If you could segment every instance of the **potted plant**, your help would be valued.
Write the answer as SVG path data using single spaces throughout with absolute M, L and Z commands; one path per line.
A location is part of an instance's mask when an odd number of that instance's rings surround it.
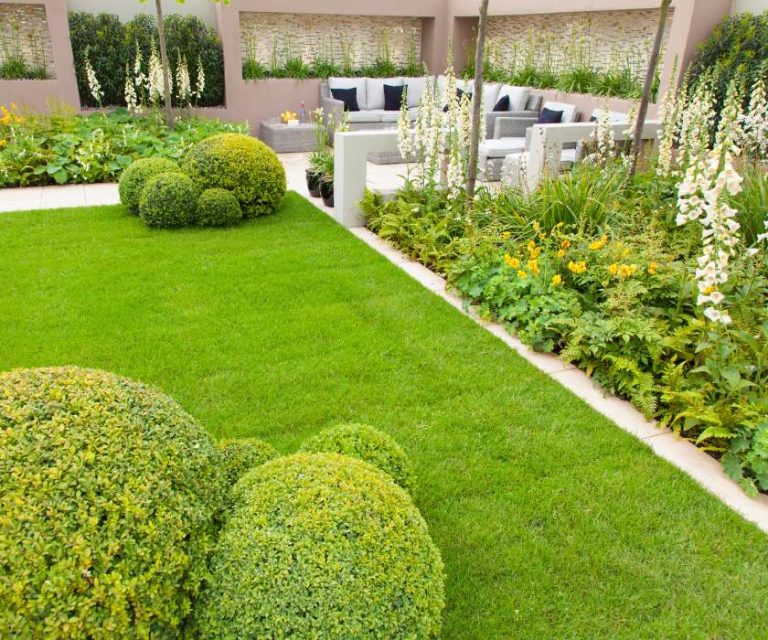
M 329 153 L 330 141 L 330 137 L 328 129 L 324 121 L 323 112 L 323 108 L 319 108 L 311 114 L 315 124 L 315 140 L 316 138 L 315 150 L 309 158 L 309 167 L 306 171 L 306 179 L 309 192 L 312 197 L 320 197 L 320 180 L 326 163 L 324 156 Z
M 335 158 L 332 152 L 327 152 L 321 156 L 321 163 L 319 166 L 322 172 L 319 181 L 319 188 L 321 196 L 325 205 L 332 208 L 334 205 L 334 170 Z

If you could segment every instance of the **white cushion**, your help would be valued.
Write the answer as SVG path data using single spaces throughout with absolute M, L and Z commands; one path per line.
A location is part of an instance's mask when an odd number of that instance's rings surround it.
M 398 121 L 400 113 L 400 111 L 389 111 L 382 109 L 376 109 L 372 110 L 368 110 L 366 113 L 376 117 L 381 122 L 389 122 L 393 123 Z
M 458 89 L 466 93 L 474 93 L 474 80 L 464 80 L 457 77 L 457 89 Z
M 417 119 L 418 115 L 418 107 L 409 107 L 408 110 L 408 114 L 409 120 L 414 121 Z
M 480 155 L 489 158 L 503 158 L 512 153 L 524 151 L 526 143 L 526 139 L 523 137 L 519 138 L 513 138 L 491 139 L 485 141 L 480 144 Z
M 328 79 L 329 89 L 344 89 L 357 88 L 357 100 L 360 110 L 364 110 L 367 109 L 366 91 L 366 78 L 335 78 L 333 77 Z
M 355 112 L 348 112 L 347 115 L 350 123 L 376 123 L 381 122 L 381 117 L 380 113 L 375 111 L 362 110 Z
M 562 111 L 563 113 L 561 123 L 575 123 L 579 114 L 576 106 L 566 103 L 548 101 L 543 104 L 542 109 L 548 109 L 552 111 Z
M 530 92 L 528 88 L 509 85 L 503 85 L 500 89 L 499 93 L 497 97 L 497 101 L 501 99 L 505 96 L 509 96 L 510 100 L 510 111 L 521 111 L 525 110 L 526 105 L 528 98 Z
M 401 78 L 401 82 L 407 87 L 407 106 L 410 108 L 418 107 L 421 101 L 426 85 L 426 78 L 422 77 L 414 78 Z
M 483 107 L 485 112 L 488 113 L 492 112 L 494 107 L 498 101 L 501 85 L 497 83 L 484 83 L 483 88 Z
M 366 79 L 366 109 L 373 110 L 384 109 L 385 105 L 384 85 L 397 86 L 402 86 L 402 81 L 400 77 L 394 78 L 370 78 Z

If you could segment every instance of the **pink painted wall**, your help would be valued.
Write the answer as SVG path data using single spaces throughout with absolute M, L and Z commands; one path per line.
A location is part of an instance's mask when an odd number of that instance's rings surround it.
M 2 0 L 3 3 L 16 4 L 37 4 L 45 7 L 52 47 L 55 79 L 47 80 L 0 80 L 0 104 L 17 103 L 20 107 L 38 111 L 48 111 L 53 103 L 67 105 L 76 109 L 80 108 L 79 96 L 74 71 L 74 64 L 69 36 L 68 13 L 66 1 L 61 0 Z

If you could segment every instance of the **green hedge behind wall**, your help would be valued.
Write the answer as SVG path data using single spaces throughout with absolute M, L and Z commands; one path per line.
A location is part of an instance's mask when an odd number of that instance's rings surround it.
M 104 92 L 103 104 L 121 106 L 125 104 L 124 96 L 126 63 L 133 69 L 137 45 L 142 52 L 145 73 L 152 42 L 158 42 L 157 22 L 153 16 L 139 15 L 128 23 L 122 24 L 116 15 L 104 13 L 96 15 L 86 12 L 70 12 L 69 17 L 71 39 L 81 103 L 85 106 L 97 106 L 90 93 L 85 74 L 85 57 L 88 56 Z M 221 41 L 215 30 L 205 24 L 195 16 L 185 16 L 172 14 L 164 18 L 168 49 L 171 65 L 174 70 L 179 54 L 187 59 L 194 85 L 198 56 L 202 61 L 206 77 L 205 90 L 199 106 L 218 106 L 224 104 L 224 63 Z

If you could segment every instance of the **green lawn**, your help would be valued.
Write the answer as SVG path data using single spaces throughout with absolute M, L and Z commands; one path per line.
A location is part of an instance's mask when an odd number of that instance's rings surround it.
M 0 215 L 0 368 L 72 364 L 106 369 L 153 383 L 172 394 L 216 436 L 261 436 L 287 454 L 320 428 L 343 421 L 367 422 L 392 433 L 410 453 L 420 474 L 417 499 L 446 562 L 448 576 L 444 639 L 570 638 L 768 638 L 768 553 L 765 536 L 634 440 L 514 354 L 510 349 L 427 291 L 295 194 L 288 195 L 278 215 L 229 230 L 150 231 L 119 207 Z

